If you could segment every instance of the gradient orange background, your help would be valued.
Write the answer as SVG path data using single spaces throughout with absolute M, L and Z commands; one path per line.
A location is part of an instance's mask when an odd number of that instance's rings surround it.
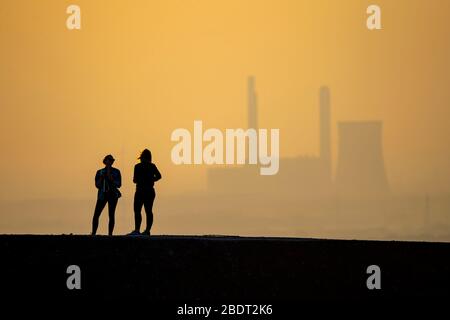
M 149 146 L 163 175 L 157 187 L 158 195 L 174 195 L 205 190 L 205 174 L 207 166 L 174 166 L 170 158 L 170 133 L 179 126 L 191 129 L 194 120 L 203 120 L 204 127 L 233 128 L 246 127 L 246 78 L 255 75 L 258 95 L 260 127 L 280 129 L 281 156 L 318 153 L 317 91 L 320 86 L 327 85 L 331 88 L 333 159 L 336 159 L 336 122 L 344 120 L 383 120 L 384 153 L 388 176 L 392 191 L 400 193 L 450 194 L 450 43 L 450 2 L 446 0 L 417 1 L 411 0 L 381 1 L 220 0 L 108 1 L 2 1 L 0 8 L 0 147 L 0 192 L 1 214 L 0 232 L 88 232 L 95 196 L 93 176 L 105 154 L 112 153 L 117 159 L 115 165 L 122 170 L 124 199 L 118 224 L 119 233 L 131 227 L 132 168 L 141 149 Z M 37 211 L 34 204 L 42 199 L 59 201 L 62 212 L 66 199 L 87 201 L 86 212 L 80 212 L 75 227 L 61 214 L 57 219 L 46 217 L 50 209 L 43 203 Z M 382 31 L 369 31 L 366 27 L 366 7 L 377 3 L 382 9 Z M 66 27 L 66 7 L 74 3 L 81 7 L 82 30 L 69 31 Z M 21 216 L 22 212 L 35 210 L 33 223 Z M 175 232 L 184 233 L 180 226 Z M 170 231 L 161 227 L 161 233 Z

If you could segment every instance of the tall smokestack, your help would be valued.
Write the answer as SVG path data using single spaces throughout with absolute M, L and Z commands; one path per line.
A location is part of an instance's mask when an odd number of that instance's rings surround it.
M 249 76 L 251 77 L 248 77 L 248 128 L 253 128 L 258 131 L 258 117 L 257 102 L 257 98 L 255 90 L 255 80 L 253 76 Z
M 322 161 L 326 171 L 327 177 L 331 178 L 331 144 L 330 121 L 330 92 L 328 87 L 322 86 L 319 91 L 320 109 L 320 157 Z

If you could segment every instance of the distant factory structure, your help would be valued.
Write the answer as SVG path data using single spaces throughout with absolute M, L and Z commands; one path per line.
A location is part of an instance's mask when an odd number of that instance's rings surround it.
M 337 189 L 340 194 L 367 194 L 384 195 L 388 190 L 388 184 L 386 175 L 382 149 L 382 121 L 368 121 L 366 122 L 342 122 L 338 123 L 339 142 L 335 184 Z
M 332 172 L 331 129 L 330 92 L 328 87 L 321 87 L 319 91 L 319 128 L 320 150 L 318 156 L 302 156 L 286 158 L 280 158 L 279 173 L 272 176 L 260 176 L 258 167 L 253 165 L 246 165 L 235 167 L 215 167 L 208 170 L 207 176 L 208 190 L 219 194 L 278 193 L 290 194 L 300 197 L 319 197 L 335 195 L 377 195 L 386 194 L 389 189 L 386 175 L 382 150 L 382 122 L 378 121 L 356 122 L 338 122 L 338 158 L 335 179 Z M 255 91 L 255 77 L 248 77 L 248 128 L 258 129 L 258 114 L 257 95 Z

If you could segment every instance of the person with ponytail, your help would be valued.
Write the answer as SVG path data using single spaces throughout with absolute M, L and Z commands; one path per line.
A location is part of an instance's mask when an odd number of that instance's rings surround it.
M 152 161 L 152 155 L 149 149 L 144 149 L 139 157 L 140 163 L 136 164 L 134 168 L 134 172 L 133 181 L 136 185 L 136 189 L 134 199 L 134 206 L 135 228 L 129 235 L 150 235 L 151 228 L 153 224 L 153 214 L 152 209 L 154 201 L 156 195 L 154 187 L 154 183 L 162 178 L 161 174 L 156 166 Z M 142 219 L 142 214 L 141 216 L 142 207 L 145 207 L 146 219 L 146 229 L 140 234 L 140 230 Z

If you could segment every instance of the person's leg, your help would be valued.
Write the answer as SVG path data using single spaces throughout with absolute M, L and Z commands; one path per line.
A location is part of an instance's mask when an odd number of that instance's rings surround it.
M 143 198 L 141 194 L 142 193 L 137 192 L 135 193 L 134 202 L 134 206 L 135 226 L 135 231 L 139 232 L 140 230 L 141 223 L 142 219 L 141 212 L 143 204 Z
M 99 218 L 101 214 L 101 213 L 104 208 L 106 204 L 106 200 L 104 199 L 97 199 L 96 205 L 95 207 L 94 214 L 92 222 L 92 235 L 95 235 L 97 231 L 99 222 Z
M 154 188 L 151 193 L 147 194 L 145 200 L 144 199 L 144 204 L 146 215 L 146 227 L 145 231 L 148 232 L 150 232 L 153 222 L 153 214 L 152 209 L 155 197 L 155 193 Z
M 112 236 L 115 224 L 115 212 L 118 201 L 118 198 L 114 196 L 110 197 L 109 196 L 108 203 L 109 218 L 108 233 L 111 237 Z

